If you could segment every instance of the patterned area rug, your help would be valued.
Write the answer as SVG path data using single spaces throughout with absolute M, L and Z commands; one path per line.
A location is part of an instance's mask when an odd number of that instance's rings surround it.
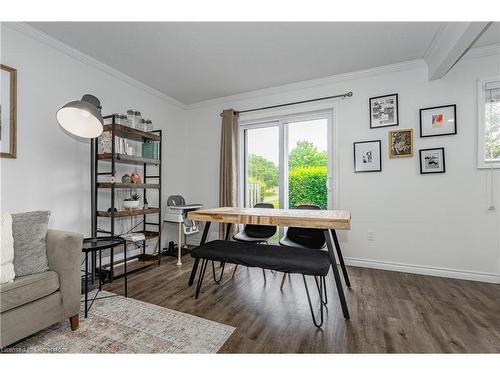
M 12 352 L 47 353 L 216 353 L 236 328 L 194 316 L 121 296 L 95 300 L 87 319 L 81 319 L 79 328 L 76 332 L 71 331 L 68 320 L 48 328 L 4 350 Z M 111 296 L 115 294 L 103 291 L 98 296 Z

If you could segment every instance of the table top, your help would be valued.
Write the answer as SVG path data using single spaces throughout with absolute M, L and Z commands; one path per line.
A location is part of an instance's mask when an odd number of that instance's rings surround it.
M 239 224 L 269 225 L 325 229 L 332 229 L 349 230 L 351 217 L 350 212 L 345 210 L 313 210 L 291 209 L 248 208 L 224 207 L 219 208 L 205 209 L 188 212 L 188 218 L 192 220 L 216 222 Z
M 106 237 L 86 238 L 83 241 L 82 252 L 101 250 L 115 247 L 119 245 L 123 245 L 125 242 L 124 238 L 113 236 L 115 237 L 107 236 Z

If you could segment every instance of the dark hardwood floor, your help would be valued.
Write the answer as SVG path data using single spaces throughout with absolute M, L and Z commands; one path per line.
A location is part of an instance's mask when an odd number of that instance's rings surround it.
M 235 278 L 231 279 L 233 265 L 228 265 L 220 285 L 214 283 L 209 265 L 199 300 L 194 299 L 195 285 L 188 288 L 187 284 L 193 260 L 188 256 L 183 256 L 183 267 L 177 267 L 175 258 L 164 257 L 161 266 L 154 266 L 129 276 L 129 297 L 198 316 L 236 327 L 235 331 L 219 352 L 226 353 L 477 353 L 500 352 L 500 285 L 361 268 L 349 267 L 352 288 L 345 291 L 351 315 L 350 322 L 343 319 L 331 272 L 327 278 L 329 300 L 324 325 L 320 331 L 312 323 L 301 275 L 294 275 L 286 283 L 282 293 L 279 288 L 282 274 L 267 272 L 267 279 L 265 283 L 260 269 L 238 268 Z M 104 288 L 109 291 L 123 294 L 123 280 L 119 279 Z M 312 278 L 309 284 L 316 302 L 318 297 Z

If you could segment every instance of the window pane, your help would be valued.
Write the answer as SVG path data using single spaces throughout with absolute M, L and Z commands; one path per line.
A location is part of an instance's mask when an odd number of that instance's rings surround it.
M 296 208 L 298 205 L 309 204 L 319 205 L 322 209 L 327 209 L 328 194 L 326 184 L 328 172 L 327 141 L 327 119 L 314 120 L 288 123 L 288 160 L 289 164 L 288 177 L 289 195 L 288 200 L 289 208 Z
M 500 160 L 500 88 L 495 88 L 493 89 L 486 89 L 485 92 L 485 154 L 484 156 L 486 160 Z
M 279 126 L 268 127 L 246 130 L 245 134 L 247 143 L 246 166 L 246 171 L 247 175 L 245 191 L 245 207 L 252 207 L 257 203 L 271 203 L 275 208 L 279 208 Z

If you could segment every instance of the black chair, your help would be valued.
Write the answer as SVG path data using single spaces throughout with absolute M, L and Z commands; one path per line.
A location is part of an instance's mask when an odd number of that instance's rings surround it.
M 242 230 L 233 236 L 233 240 L 241 242 L 254 243 L 268 244 L 269 239 L 275 234 L 277 229 L 276 226 L 258 225 L 246 224 Z M 257 203 L 253 208 L 261 208 L 274 209 L 273 204 L 267 203 Z M 233 278 L 239 265 L 235 265 L 232 276 Z M 265 269 L 262 269 L 264 281 L 266 281 Z
M 284 237 L 280 238 L 279 244 L 283 246 L 316 249 L 325 249 L 326 241 L 324 235 L 323 230 L 319 229 L 315 229 L 295 227 L 289 227 Z M 296 207 L 296 209 L 321 210 L 321 209 L 318 205 L 304 204 Z M 288 274 L 286 272 L 283 276 L 280 287 L 282 290 Z M 325 281 L 323 279 L 321 284 L 325 285 Z M 325 300 L 326 298 L 326 289 L 325 291 Z M 315 283 L 318 283 L 317 278 Z

